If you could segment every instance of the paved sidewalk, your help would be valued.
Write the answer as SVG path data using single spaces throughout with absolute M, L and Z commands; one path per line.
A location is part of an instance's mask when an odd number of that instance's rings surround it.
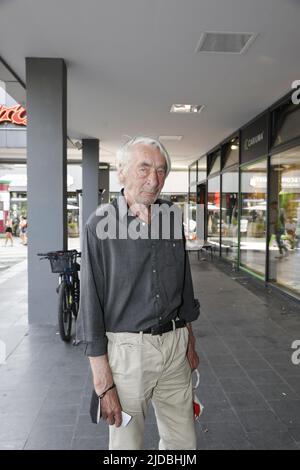
M 27 246 L 23 245 L 19 237 L 13 237 L 13 246 L 11 246 L 10 240 L 7 241 L 7 245 L 5 247 L 5 239 L 2 235 L 0 238 L 0 274 L 12 266 L 27 258 Z
M 196 255 L 191 254 L 194 285 L 202 306 L 201 316 L 194 326 L 201 363 L 201 383 L 199 394 L 205 406 L 205 411 L 197 428 L 199 449 L 300 449 L 300 367 L 291 363 L 291 344 L 296 339 L 300 339 L 300 306 L 280 294 L 270 292 L 241 273 L 237 274 L 217 262 L 201 261 L 197 263 Z M 107 449 L 108 430 L 104 423 L 98 426 L 91 424 L 88 413 L 90 393 L 92 385 L 87 360 L 83 355 L 82 348 L 62 343 L 54 327 L 27 327 L 26 322 L 26 272 L 23 265 L 23 270 L 1 283 L 0 275 L 0 338 L 8 343 L 8 356 L 6 364 L 0 366 L 0 449 Z M 150 449 L 157 448 L 158 436 L 152 408 L 148 417 L 145 436 L 145 448 Z

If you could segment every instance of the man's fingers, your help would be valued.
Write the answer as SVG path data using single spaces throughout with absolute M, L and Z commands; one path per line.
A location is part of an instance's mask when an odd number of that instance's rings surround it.
M 187 356 L 190 366 L 192 370 L 192 371 L 198 368 L 199 364 L 200 363 L 199 358 L 195 350 L 193 350 L 188 352 Z
M 117 411 L 119 412 L 115 413 L 115 425 L 116 427 L 120 427 L 122 423 L 122 416 L 121 411 Z
M 117 410 L 119 411 L 113 411 L 108 415 L 107 419 L 106 419 L 109 425 L 111 425 L 115 424 L 116 427 L 120 427 L 121 423 L 122 423 L 122 419 L 121 410 Z
M 108 414 L 107 419 L 108 424 L 113 425 L 115 421 L 114 417 L 114 413 L 112 409 Z
M 121 407 L 117 393 L 116 389 L 111 389 L 113 390 L 108 391 L 106 395 L 102 398 L 102 416 L 110 426 L 111 425 L 115 424 L 118 428 L 122 422 Z

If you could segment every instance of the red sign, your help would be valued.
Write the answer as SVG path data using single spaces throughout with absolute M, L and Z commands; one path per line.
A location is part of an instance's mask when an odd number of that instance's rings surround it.
M 9 122 L 18 125 L 22 126 L 26 126 L 27 124 L 26 109 L 20 105 L 17 105 L 12 107 L 8 107 L 4 105 L 0 105 L 0 123 L 5 122 Z

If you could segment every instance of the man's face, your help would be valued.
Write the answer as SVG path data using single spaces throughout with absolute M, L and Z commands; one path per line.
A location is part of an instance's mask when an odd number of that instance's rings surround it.
M 159 195 L 163 187 L 165 181 L 167 170 L 166 160 L 159 150 L 150 146 L 142 144 L 138 144 L 132 147 L 132 156 L 124 175 L 124 188 L 127 194 L 131 197 L 132 201 L 139 204 L 143 204 L 147 206 L 153 204 Z

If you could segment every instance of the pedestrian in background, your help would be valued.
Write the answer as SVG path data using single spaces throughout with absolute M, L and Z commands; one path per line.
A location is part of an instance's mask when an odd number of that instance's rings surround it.
M 25 216 L 21 216 L 19 227 L 20 229 L 20 235 L 21 241 L 23 245 L 27 245 L 27 229 L 28 225 L 27 223 L 27 219 Z
M 9 239 L 11 243 L 11 246 L 13 246 L 13 242 L 12 227 L 12 223 L 11 219 L 7 219 L 5 226 L 5 246 L 7 246 L 7 243 Z

